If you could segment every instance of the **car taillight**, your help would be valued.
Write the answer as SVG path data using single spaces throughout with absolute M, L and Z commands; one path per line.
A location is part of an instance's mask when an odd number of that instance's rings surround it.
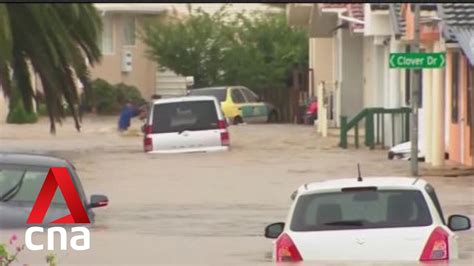
M 221 142 L 222 146 L 228 146 L 230 145 L 230 141 L 229 134 L 226 130 L 226 132 L 221 132 Z
M 293 262 L 302 261 L 302 258 L 296 246 L 291 239 L 286 233 L 283 233 L 278 239 L 276 242 L 276 261 L 279 262 Z
M 421 256 L 419 261 L 447 260 L 449 259 L 448 233 L 440 227 L 437 227 L 431 234 L 424 248 Z
M 145 125 L 144 130 L 144 151 L 147 152 L 152 151 L 153 149 L 153 145 L 152 138 L 148 135 L 152 133 L 152 129 L 150 125 Z
M 227 124 L 225 120 L 220 120 L 219 119 L 218 124 L 219 129 L 227 129 Z
M 152 129 L 151 125 L 145 125 L 144 129 L 144 133 L 145 135 L 150 134 L 152 133 Z
M 218 123 L 219 129 L 221 129 L 220 138 L 221 136 L 221 145 L 224 146 L 229 146 L 230 144 L 230 138 L 229 133 L 227 129 L 227 125 L 226 121 L 222 120 L 219 120 Z

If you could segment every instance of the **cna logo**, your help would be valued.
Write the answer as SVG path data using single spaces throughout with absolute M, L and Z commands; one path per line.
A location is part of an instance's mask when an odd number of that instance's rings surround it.
M 79 195 L 75 188 L 73 181 L 66 167 L 54 167 L 50 169 L 27 220 L 27 224 L 39 224 L 43 223 L 44 218 L 52 201 L 57 188 L 59 187 L 70 212 L 70 214 L 55 220 L 50 223 L 55 224 L 65 224 L 90 223 L 87 213 L 82 203 Z
M 42 224 L 58 187 L 59 187 L 70 213 L 66 216 L 55 219 L 49 224 L 89 224 L 90 222 L 88 215 L 83 205 L 80 197 L 74 185 L 74 183 L 66 167 L 51 167 L 42 186 L 40 191 L 27 220 L 26 224 Z M 70 245 L 73 250 L 88 250 L 90 247 L 90 231 L 85 227 L 72 227 L 70 232 L 77 232 L 82 233 L 72 237 L 70 241 Z M 60 239 L 60 250 L 67 250 L 67 230 L 63 227 L 56 226 L 47 229 L 48 250 L 54 250 L 54 237 L 55 233 L 59 233 Z M 33 233 L 43 233 L 45 228 L 37 226 L 32 226 L 27 229 L 25 233 L 25 241 L 26 247 L 30 250 L 44 250 L 44 244 L 33 244 Z

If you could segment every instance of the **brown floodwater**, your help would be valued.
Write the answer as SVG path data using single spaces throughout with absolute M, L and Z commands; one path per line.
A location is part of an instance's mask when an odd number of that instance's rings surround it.
M 119 135 L 115 130 L 116 117 L 85 117 L 82 133 L 75 132 L 71 121 L 67 121 L 59 128 L 56 136 L 50 136 L 47 121 L 43 120 L 34 125 L 10 125 L 0 124 L 0 150 L 54 154 L 72 160 L 76 167 L 87 195 L 106 194 L 111 202 L 108 207 L 96 210 L 96 222 L 91 231 L 91 250 L 82 252 L 70 251 L 56 251 L 60 265 L 69 264 L 105 264 L 116 265 L 153 264 L 172 265 L 274 265 L 270 258 L 272 241 L 263 237 L 263 229 L 267 224 L 285 220 L 290 202 L 290 195 L 299 186 L 307 182 L 329 179 L 356 177 L 356 164 L 360 162 L 363 176 L 402 176 L 408 174 L 408 161 L 387 161 L 386 151 L 361 149 L 342 150 L 337 147 L 337 137 L 322 138 L 317 135 L 313 127 L 289 125 L 243 125 L 230 127 L 232 148 L 230 152 L 163 155 L 150 155 L 142 153 L 142 138 L 139 133 L 139 121 L 133 121 L 131 132 Z M 467 214 L 474 221 L 474 176 L 453 178 L 433 177 L 426 178 L 436 189 L 446 215 L 457 213 Z M 474 265 L 474 230 L 459 233 L 460 260 L 452 261 L 450 265 Z M 23 251 L 19 262 L 31 265 L 43 263 L 46 252 Z M 5 241 L 13 232 L 19 236 L 19 244 L 23 239 L 23 231 L 1 230 L 0 241 Z M 341 265 L 341 262 L 304 263 L 304 265 Z M 372 265 L 411 265 L 405 263 L 360 263 Z

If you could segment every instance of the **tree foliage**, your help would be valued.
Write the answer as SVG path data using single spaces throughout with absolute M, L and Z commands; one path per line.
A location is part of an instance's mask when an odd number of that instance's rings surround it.
M 0 5 L 0 80 L 4 94 L 9 98 L 12 93 L 12 89 L 19 90 L 25 110 L 31 112 L 32 102 L 35 96 L 32 86 L 30 67 L 37 73 L 41 81 L 46 105 L 51 124 L 51 132 L 55 133 L 55 121 L 60 121 L 66 114 L 62 103 L 64 99 L 71 110 L 78 131 L 80 127 L 77 113 L 72 107 L 80 103 L 75 80 L 76 76 L 86 87 L 89 79 L 86 59 L 92 65 L 100 59 L 101 53 L 97 44 L 97 40 L 102 28 L 100 16 L 92 4 L 19 4 L 8 3 Z
M 190 16 L 149 21 L 145 26 L 142 37 L 144 41 L 148 46 L 148 56 L 160 65 L 170 69 L 178 74 L 188 76 L 194 76 L 195 82 L 195 87 L 236 84 L 248 86 L 254 89 L 267 88 L 284 88 L 289 74 L 294 65 L 307 63 L 308 41 L 306 31 L 288 26 L 284 13 L 275 14 L 259 13 L 243 13 L 231 15 L 225 7 L 213 14 L 209 14 L 200 9 L 191 12 Z

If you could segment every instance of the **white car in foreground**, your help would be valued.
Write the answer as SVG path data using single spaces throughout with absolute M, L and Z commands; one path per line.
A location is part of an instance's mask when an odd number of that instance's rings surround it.
M 275 223 L 265 227 L 265 237 L 275 238 L 273 256 L 276 261 L 309 261 L 313 260 L 334 261 L 427 261 L 456 259 L 458 255 L 457 236 L 452 232 L 471 229 L 470 218 L 460 215 L 451 215 L 446 223 L 438 199 L 432 186 L 422 179 L 395 177 L 382 178 L 343 179 L 312 183 L 301 186 L 292 196 L 294 200 L 285 223 Z
M 205 96 L 190 96 L 188 97 L 181 97 L 155 100 L 151 105 L 150 111 L 148 115 L 148 119 L 144 127 L 144 151 L 150 153 L 169 153 L 192 152 L 204 152 L 228 150 L 230 145 L 229 134 L 226 121 L 215 97 Z

